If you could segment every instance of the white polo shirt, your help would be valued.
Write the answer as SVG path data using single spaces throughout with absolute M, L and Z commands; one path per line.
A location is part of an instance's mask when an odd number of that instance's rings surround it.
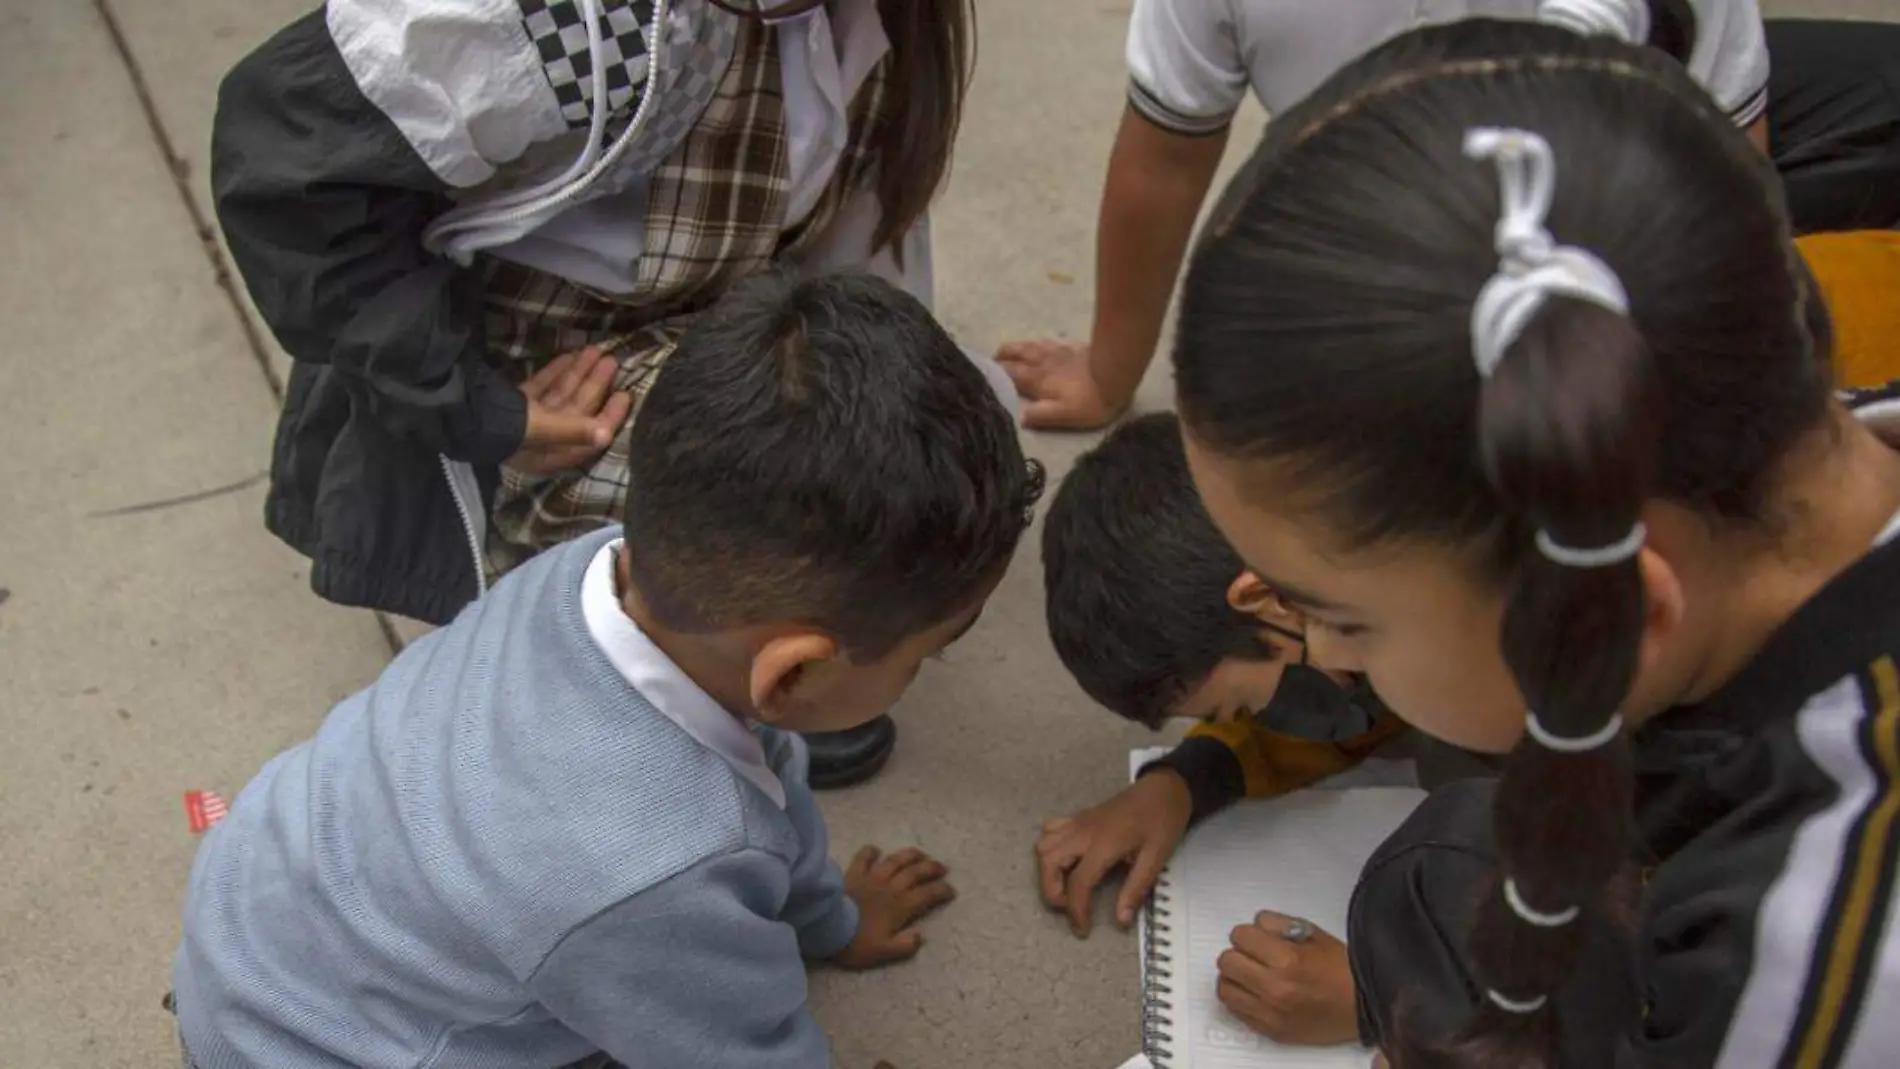
M 1250 90 L 1271 115 L 1294 105 L 1347 63 L 1388 40 L 1417 27 L 1475 17 L 1532 19 L 1538 7 L 1536 0 L 1135 0 L 1127 45 L 1131 104 L 1147 119 L 1172 132 L 1190 135 L 1213 133 L 1226 127 Z M 1751 125 L 1765 111 L 1769 61 L 1757 0 L 1692 0 L 1699 24 L 1688 70 L 1741 126 Z

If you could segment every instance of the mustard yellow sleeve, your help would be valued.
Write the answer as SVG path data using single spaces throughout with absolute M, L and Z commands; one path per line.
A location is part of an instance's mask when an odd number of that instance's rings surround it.
M 1247 797 L 1272 797 L 1303 788 L 1354 766 L 1381 743 L 1403 728 L 1402 722 L 1388 713 L 1364 734 L 1336 742 L 1321 742 L 1272 732 L 1247 721 L 1197 726 L 1188 736 L 1216 739 L 1232 751 L 1241 766 Z
M 1193 819 L 1199 820 L 1243 797 L 1270 797 L 1294 791 L 1352 767 L 1405 726 L 1395 717 L 1386 713 L 1364 734 L 1336 742 L 1321 742 L 1268 731 L 1248 720 L 1196 726 L 1176 749 L 1144 770 L 1144 774 L 1155 768 L 1167 767 L 1180 775 L 1188 785 L 1193 804 Z
M 1836 384 L 1845 387 L 1870 387 L 1900 379 L 1900 233 L 1882 230 L 1816 234 L 1800 237 L 1795 242 L 1817 281 L 1832 318 L 1835 338 L 1833 362 Z

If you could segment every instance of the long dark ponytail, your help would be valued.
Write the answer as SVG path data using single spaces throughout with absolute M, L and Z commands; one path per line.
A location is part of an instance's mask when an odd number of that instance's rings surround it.
M 874 138 L 879 154 L 878 195 L 882 214 L 873 238 L 873 248 L 893 247 L 922 216 L 946 179 L 975 57 L 976 16 L 972 0 L 880 0 L 879 9 L 891 46 L 889 91 L 898 94 L 898 105 Z
M 1383 1036 L 1398 1069 L 1443 1066 L 1537 1069 L 1560 1064 L 1561 1029 L 1554 1003 L 1594 926 L 1622 914 L 1615 892 L 1632 857 L 1630 755 L 1619 717 L 1636 671 L 1645 606 L 1639 564 L 1633 553 L 1565 553 L 1629 543 L 1648 502 L 1668 499 L 1726 524 L 1759 521 L 1773 465 L 1826 415 L 1826 365 L 1811 351 L 1824 318 L 1813 305 L 1767 165 L 1678 66 L 1652 51 L 1530 24 L 1475 21 L 1420 30 L 1374 51 L 1273 124 L 1258 155 L 1228 194 L 1188 274 L 1175 353 L 1179 406 L 1195 439 L 1230 457 L 1268 459 L 1264 496 L 1287 502 L 1353 546 L 1420 540 L 1458 548 L 1506 598 L 1500 645 L 1536 727 L 1509 757 L 1495 796 L 1500 878 L 1479 907 L 1469 946 L 1480 994 L 1474 1016 L 1459 1034 Z M 1547 295 L 1483 376 L 1473 359 L 1473 300 L 1500 269 L 1498 169 L 1463 155 L 1465 134 L 1477 126 L 1536 131 L 1559 161 L 1547 231 L 1604 262 L 1627 292 L 1627 312 L 1575 296 Z

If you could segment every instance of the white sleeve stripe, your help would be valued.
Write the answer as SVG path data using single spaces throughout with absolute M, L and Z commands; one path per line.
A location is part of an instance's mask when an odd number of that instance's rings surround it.
M 1745 128 L 1752 125 L 1766 113 L 1768 100 L 1768 91 L 1765 84 L 1745 100 L 1737 107 L 1729 111 L 1730 118 L 1737 126 Z
M 1893 899 L 1893 875 L 1896 823 L 1900 823 L 1900 679 L 1891 660 L 1883 660 L 1872 669 L 1880 706 L 1873 732 L 1876 773 L 1883 778 L 1884 795 L 1871 813 L 1862 840 L 1855 899 L 1848 902 L 1850 922 L 1861 951 L 1853 956 L 1854 967 L 1870 966 L 1871 973 L 1853 994 L 1851 1036 L 1839 1065 L 1845 1069 L 1867 1069 L 1892 1066 L 1900 1049 L 1900 1022 L 1892 1012 L 1866 1012 L 1900 1005 L 1900 922 Z
M 1810 699 L 1797 716 L 1797 736 L 1804 752 L 1837 786 L 1835 801 L 1807 818 L 1797 830 L 1780 872 L 1761 902 L 1747 981 L 1735 1009 L 1716 1069 L 1776 1069 L 1800 1052 L 1787 1049 L 1802 1038 L 1794 1035 L 1810 988 L 1826 979 L 1815 975 L 1818 961 L 1825 970 L 1829 948 L 1821 945 L 1841 889 L 1840 876 L 1859 848 L 1853 831 L 1878 803 L 1885 810 L 1896 800 L 1890 791 L 1883 800 L 1881 777 L 1868 762 L 1859 738 L 1868 710 L 1858 677 L 1849 677 Z M 1895 1044 L 1867 1042 L 1867 1033 L 1900 1028 L 1900 1022 L 1875 1020 L 1886 1015 L 1875 1014 L 1835 1025 L 1860 1031 L 1841 1069 L 1892 1069 Z M 1900 958 L 1894 931 L 1880 934 L 1881 973 L 1867 987 L 1867 992 L 1887 992 L 1900 983 L 1900 975 L 1887 964 Z M 1859 1007 L 1881 1004 L 1865 997 L 1841 1012 L 1858 1015 Z
M 1235 112 L 1227 112 L 1209 116 L 1186 115 L 1165 105 L 1159 97 L 1136 80 L 1131 79 L 1128 93 L 1130 105 L 1147 120 L 1168 131 L 1189 136 L 1203 136 L 1220 132 L 1231 125 Z

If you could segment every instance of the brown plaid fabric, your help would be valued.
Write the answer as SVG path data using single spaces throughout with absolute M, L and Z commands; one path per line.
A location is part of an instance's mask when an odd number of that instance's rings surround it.
M 484 261 L 489 357 L 519 382 L 560 354 L 594 344 L 605 345 L 620 363 L 616 386 L 633 392 L 637 408 L 693 318 L 737 280 L 765 268 L 824 232 L 840 205 L 874 174 L 876 161 L 869 141 L 891 99 L 886 90 L 887 62 L 879 64 L 851 104 L 851 136 L 830 184 L 807 219 L 789 232 L 782 228 L 790 187 L 777 32 L 752 20 L 742 20 L 732 64 L 692 132 L 648 180 L 644 243 L 632 294 L 606 296 L 545 272 L 492 259 Z M 628 427 L 624 427 L 608 450 L 589 467 L 542 478 L 504 468 L 486 544 L 491 572 L 504 573 L 544 549 L 616 521 L 623 511 L 628 481 Z

